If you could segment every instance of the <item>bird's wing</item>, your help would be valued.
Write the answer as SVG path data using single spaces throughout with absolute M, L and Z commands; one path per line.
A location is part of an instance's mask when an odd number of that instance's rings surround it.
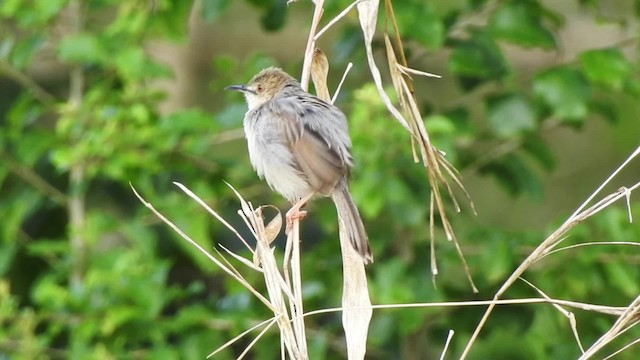
M 351 145 L 345 116 L 338 108 L 313 96 L 305 95 L 274 99 L 269 105 L 269 109 L 277 119 L 281 119 L 279 125 L 296 162 L 295 166 L 306 176 L 310 185 L 318 192 L 327 195 L 332 191 L 338 180 L 349 173 L 352 165 L 352 158 L 350 152 Z

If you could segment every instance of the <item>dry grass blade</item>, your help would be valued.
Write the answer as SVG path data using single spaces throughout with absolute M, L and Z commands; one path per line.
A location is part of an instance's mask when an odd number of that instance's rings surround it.
M 631 195 L 631 191 L 629 191 L 629 189 L 623 187 L 620 190 L 624 191 L 626 200 L 627 209 L 628 213 L 629 223 L 633 223 L 633 218 L 631 208 L 631 203 L 630 205 L 631 200 L 630 199 Z
M 365 49 L 368 63 L 376 88 L 380 97 L 388 110 L 405 129 L 412 133 L 412 130 L 409 125 L 400 112 L 393 104 L 383 88 L 381 75 L 374 58 L 372 46 L 371 46 L 376 27 L 379 2 L 379 0 L 370 0 L 358 3 L 357 6 L 360 24 L 363 32 Z
M 552 250 L 545 253 L 540 259 L 541 259 L 555 253 L 559 252 L 583 247 L 596 246 L 624 245 L 631 246 L 640 246 L 640 243 L 634 242 L 624 242 L 609 241 L 605 242 L 592 242 L 577 244 L 572 245 Z
M 431 203 L 435 202 L 447 239 L 453 242 L 471 287 L 474 292 L 478 291 L 472 279 L 471 274 L 452 227 L 448 218 L 440 189 L 440 186 L 444 187 L 454 205 L 456 212 L 460 209 L 452 189 L 447 180 L 445 173 L 464 191 L 465 195 L 469 198 L 468 194 L 462 185 L 457 173 L 444 157 L 431 143 L 413 93 L 413 86 L 412 81 L 405 70 L 409 68 L 399 63 L 399 61 L 405 61 L 403 51 L 400 51 L 400 60 L 398 59 L 389 35 L 385 34 L 384 39 L 392 82 L 398 96 L 401 109 L 407 114 L 412 136 L 412 145 L 417 145 L 424 165 L 432 192 Z M 387 16 L 396 29 L 397 27 L 390 2 L 386 0 L 385 7 Z M 437 272 L 433 272 L 433 252 L 434 246 L 432 246 L 431 258 L 432 268 L 432 277 L 435 283 Z M 430 221 L 430 233 L 433 234 L 434 221 Z M 401 48 L 402 44 L 400 43 L 395 46 Z M 435 210 L 432 205 L 431 211 Z M 442 172 L 443 167 L 446 173 Z
M 639 343 L 640 343 L 640 339 L 637 339 L 635 340 L 616 351 L 611 354 L 603 359 L 604 360 L 608 360 L 621 353 L 631 347 Z
M 605 346 L 624 332 L 633 327 L 639 323 L 638 317 L 640 313 L 640 295 L 634 299 L 634 300 L 627 308 L 625 312 L 618 318 L 614 325 L 593 344 L 578 360 L 585 360 L 592 357 Z
M 342 320 L 346 338 L 348 358 L 350 360 L 364 359 L 366 352 L 366 345 L 368 330 L 372 314 L 371 304 L 369 296 L 364 262 L 358 253 L 357 254 L 353 248 L 348 237 L 343 231 L 343 219 L 338 219 L 340 231 L 339 235 L 342 253 L 343 267 L 343 288 L 342 305 L 344 309 L 359 308 L 358 310 L 344 310 Z M 311 71 L 315 87 L 320 98 L 326 101 L 331 101 L 326 81 L 329 69 L 328 61 L 322 52 L 317 49 L 314 53 L 314 59 Z
M 353 66 L 354 65 L 350 62 L 349 62 L 338 85 L 331 100 L 332 105 L 336 100 L 339 94 L 343 84 L 349 72 Z
M 370 1 L 368 0 L 357 0 L 352 3 L 347 7 L 346 8 L 319 31 L 315 35 L 313 38 L 314 41 L 316 41 L 330 28 L 334 25 L 348 13 L 351 9 L 359 3 L 363 1 Z
M 290 312 L 297 316 L 302 313 L 301 302 L 301 292 L 291 290 L 279 271 L 273 250 L 268 246 L 274 237 L 273 233 L 278 231 L 281 227 L 281 217 L 279 212 L 266 228 L 262 216 L 262 206 L 255 210 L 252 205 L 244 200 L 240 194 L 230 185 L 229 186 L 240 200 L 241 208 L 239 213 L 256 238 L 256 250 L 253 252 L 258 261 L 252 262 L 222 247 L 226 252 L 242 263 L 257 271 L 262 272 L 268 293 L 268 299 L 253 288 L 233 265 L 216 249 L 214 248 L 220 259 L 210 254 L 185 234 L 176 226 L 159 213 L 132 188 L 137 197 L 163 221 L 193 246 L 203 253 L 214 263 L 244 286 L 269 308 L 274 314 L 274 318 L 270 321 L 277 324 L 279 328 L 284 351 L 291 359 L 308 359 L 305 336 L 295 332 L 291 325 L 289 311 L 286 306 L 285 298 L 290 299 L 297 297 L 293 302 L 298 308 L 293 307 Z M 175 183 L 178 187 L 236 234 L 248 248 L 249 246 L 239 233 L 195 194 L 181 184 Z M 253 340 L 240 357 L 243 357 L 271 325 L 269 325 Z M 225 348 L 238 339 L 238 337 L 222 346 Z
M 305 337 L 298 328 L 294 329 L 291 325 L 289 314 L 282 290 L 285 281 L 278 269 L 275 257 L 269 246 L 269 242 L 266 236 L 266 231 L 262 218 L 258 215 L 262 212 L 256 212 L 242 197 L 234 188 L 230 186 L 240 201 L 241 203 L 243 214 L 252 226 L 257 236 L 257 242 L 256 251 L 259 261 L 262 265 L 265 282 L 270 301 L 276 309 L 274 312 L 280 331 L 281 337 L 289 355 L 294 359 L 308 359 Z M 301 306 L 302 302 L 300 293 L 296 293 L 295 289 L 287 293 L 299 298 L 292 302 L 291 313 L 295 315 L 303 311 L 296 306 Z
M 348 360 L 359 360 L 365 358 L 366 350 L 366 345 L 369 326 L 373 311 L 368 291 L 368 287 L 365 267 L 361 257 L 353 248 L 346 233 L 342 230 L 345 227 L 341 225 L 339 234 L 343 263 L 343 274 L 342 321 L 346 339 L 348 355 Z
M 250 333 L 266 324 L 269 324 L 265 327 L 268 329 L 276 322 L 275 318 L 270 318 L 246 330 L 235 337 L 228 341 L 213 352 L 208 355 L 207 358 L 212 357 L 219 353 L 245 336 Z
M 314 0 L 315 6 L 312 22 L 309 33 L 308 39 L 305 50 L 305 54 L 303 62 L 303 66 L 300 84 L 303 90 L 308 91 L 309 80 L 310 76 L 311 65 L 316 42 L 314 38 L 315 38 L 316 31 L 324 10 L 323 9 L 324 0 Z
M 439 151 L 432 146 L 413 94 L 413 85 L 409 75 L 433 76 L 437 75 L 411 69 L 407 64 L 390 0 L 385 0 L 385 9 L 387 17 L 394 29 L 396 46 L 400 51 L 398 60 L 389 37 L 385 33 L 385 43 L 392 81 L 397 94 L 400 107 L 408 119 L 393 105 L 386 93 L 382 84 L 381 75 L 374 58 L 371 45 L 376 29 L 379 0 L 371 0 L 357 3 L 359 19 L 364 38 L 364 42 L 368 63 L 373 80 L 379 95 L 388 110 L 396 119 L 410 134 L 414 159 L 418 160 L 415 145 L 417 146 L 426 169 L 433 196 L 430 200 L 435 203 L 448 240 L 454 242 L 472 290 L 477 292 L 467 265 L 448 218 L 439 186 L 443 186 L 454 204 L 456 211 L 459 211 L 459 206 L 445 175 L 449 176 L 464 192 L 468 199 L 470 198 L 458 178 L 457 174 Z M 433 260 L 435 247 L 432 245 L 431 260 L 432 275 L 434 279 L 437 274 L 437 268 Z M 434 234 L 433 228 L 436 224 L 430 218 L 430 233 Z M 441 166 L 446 170 L 443 174 Z
M 348 310 L 375 309 L 396 309 L 411 308 L 460 307 L 470 306 L 505 305 L 542 304 L 555 304 L 587 311 L 591 311 L 614 316 L 619 316 L 624 313 L 627 309 L 626 307 L 615 307 L 591 304 L 558 299 L 542 298 L 521 298 L 519 299 L 495 300 L 452 301 L 448 302 L 412 303 L 389 304 L 379 305 L 373 305 L 369 307 L 331 308 L 309 311 L 304 314 L 305 317 L 314 315 L 338 312 Z
M 156 210 L 152 205 L 142 198 L 131 184 L 130 185 L 132 190 L 138 199 L 159 218 L 168 225 L 184 239 L 197 249 L 229 275 L 239 282 L 266 305 L 271 308 L 271 303 L 261 294 L 251 286 L 245 278 L 238 274 L 238 272 L 229 268 L 218 259 L 213 256 L 187 235 L 178 227 Z
M 450 344 L 452 338 L 454 334 L 454 332 L 453 330 L 449 330 L 445 344 L 443 350 L 439 359 L 442 360 L 446 359 L 445 358 L 446 353 Z
M 406 75 L 412 74 L 422 76 L 430 77 L 441 78 L 441 76 L 436 74 L 426 72 L 417 70 L 407 67 L 403 65 L 397 64 L 397 67 L 399 71 Z
M 261 330 L 259 334 L 249 343 L 243 351 L 237 358 L 237 360 L 241 360 L 257 342 L 257 341 L 261 339 L 264 334 L 275 324 L 277 319 L 272 319 L 269 323 L 265 328 Z
M 606 196 L 595 204 L 586 209 L 574 214 L 540 244 L 519 266 L 508 278 L 496 293 L 493 299 L 498 300 L 515 281 L 534 263 L 544 257 L 544 255 L 552 250 L 564 237 L 567 232 L 581 222 L 597 213 L 623 197 L 627 197 L 630 192 L 640 187 L 640 181 L 629 188 L 624 188 Z M 465 359 L 483 327 L 495 306 L 493 304 L 488 306 L 485 312 L 465 348 L 460 358 L 461 360 Z M 640 152 L 640 146 L 624 163 L 613 172 L 617 174 L 621 170 L 622 166 L 626 166 L 631 158 L 637 156 Z M 587 205 L 587 201 L 578 208 L 582 209 Z M 588 201 L 592 200 L 594 196 L 590 195 Z M 599 192 L 602 187 L 601 185 L 595 192 Z M 588 350 L 583 357 L 587 355 L 590 351 Z M 606 181 L 607 182 L 611 179 L 611 175 Z
M 239 255 L 234 253 L 227 248 L 221 244 L 217 245 L 219 246 L 228 254 L 245 265 L 253 270 L 260 272 L 264 271 L 254 262 L 252 262 L 243 257 Z
M 586 207 L 589 202 L 594 199 L 597 195 L 611 180 L 637 156 L 640 155 L 640 145 L 617 169 L 613 171 L 597 189 L 586 199 L 584 203 L 579 206 L 576 210 L 569 218 L 567 221 L 576 216 L 576 214 L 580 212 L 584 207 Z
M 306 334 L 303 316 L 304 312 L 302 300 L 301 271 L 300 248 L 299 221 L 297 218 L 293 225 L 292 230 L 288 235 L 287 242 L 292 244 L 292 249 L 290 261 L 291 265 L 291 283 L 286 282 L 292 290 L 294 296 L 289 298 L 290 304 L 291 314 L 294 319 L 293 322 L 294 332 L 297 338 L 302 351 L 306 354 L 307 353 L 306 342 Z
M 239 233 L 239 232 L 218 214 L 213 210 L 201 199 L 182 184 L 178 182 L 173 182 L 173 184 L 177 186 L 190 197 L 194 200 L 206 210 L 220 222 L 237 236 L 245 246 L 249 250 L 253 252 L 253 249 L 243 237 Z
M 577 344 L 580 349 L 581 353 L 584 353 L 585 351 L 582 345 L 577 328 L 577 324 L 575 316 L 572 312 L 566 310 L 561 306 L 557 304 L 552 304 L 560 313 L 568 319 L 574 336 L 576 340 Z M 537 287 L 530 282 L 523 278 L 519 279 L 524 282 L 534 289 L 538 294 L 547 299 L 551 300 L 551 298 L 545 294 L 542 290 Z
M 429 226 L 430 248 L 430 265 L 432 277 L 432 282 L 435 288 L 436 286 L 436 277 L 439 273 L 437 265 L 437 261 L 435 243 L 435 222 L 434 224 L 435 210 L 434 208 L 435 204 L 433 191 L 430 196 Z

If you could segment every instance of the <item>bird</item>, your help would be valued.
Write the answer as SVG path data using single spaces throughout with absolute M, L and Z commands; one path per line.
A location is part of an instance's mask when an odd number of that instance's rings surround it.
M 287 224 L 291 224 L 294 218 L 302 218 L 307 213 L 301 208 L 315 196 L 330 197 L 336 206 L 340 230 L 347 236 L 352 246 L 366 264 L 374 262 L 367 234 L 357 207 L 349 191 L 348 181 L 353 165 L 351 143 L 346 116 L 339 108 L 303 90 L 299 82 L 280 68 L 270 67 L 259 72 L 245 85 L 231 85 L 224 89 L 243 92 L 248 108 L 242 121 L 251 164 L 260 178 L 265 180 L 272 189 L 279 193 L 291 203 L 292 207 L 287 213 Z

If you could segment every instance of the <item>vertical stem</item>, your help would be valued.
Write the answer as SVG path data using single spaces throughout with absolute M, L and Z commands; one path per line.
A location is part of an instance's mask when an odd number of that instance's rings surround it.
M 301 355 L 304 359 L 308 359 L 308 353 L 306 335 L 304 321 L 304 314 L 302 298 L 300 247 L 299 219 L 295 218 L 293 222 L 293 249 L 291 257 L 292 279 L 292 286 L 294 295 L 295 303 L 291 308 L 292 318 L 294 318 L 293 324 L 299 350 Z
M 83 161 L 79 161 L 71 166 L 69 182 L 69 215 L 70 237 L 70 245 L 72 260 L 72 267 L 70 275 L 70 284 L 73 289 L 81 285 L 85 268 L 85 261 L 87 250 L 87 245 L 84 236 L 85 221 L 86 213 L 85 204 L 86 196 L 85 165 Z M 70 90 L 68 102 L 72 110 L 76 114 L 80 129 L 79 133 L 72 135 L 72 142 L 77 141 L 76 136 L 82 136 L 84 119 L 80 109 L 83 101 L 84 82 L 85 82 L 83 70 L 79 65 L 75 65 L 71 70 L 70 75 Z M 71 33 L 78 33 L 82 27 L 81 0 L 72 0 L 69 4 L 69 18 Z
M 301 79 L 300 83 L 303 90 L 308 91 L 309 81 L 310 77 L 311 63 L 313 58 L 313 54 L 315 47 L 315 42 L 314 38 L 317 31 L 318 25 L 323 12 L 323 8 L 324 0 L 316 0 L 314 12 L 308 39 L 306 46 L 302 72 Z

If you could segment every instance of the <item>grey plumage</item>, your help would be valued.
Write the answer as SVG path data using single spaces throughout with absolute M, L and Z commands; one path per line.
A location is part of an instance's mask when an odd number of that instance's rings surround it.
M 233 90 L 239 90 L 244 93 L 249 107 L 244 119 L 244 128 L 251 162 L 258 175 L 266 180 L 270 186 L 294 204 L 314 194 L 331 197 L 336 205 L 340 226 L 365 262 L 373 262 L 367 236 L 361 218 L 348 189 L 347 179 L 353 164 L 351 153 L 351 144 L 345 115 L 336 107 L 304 91 L 296 80 L 278 68 L 267 68 L 259 73 L 246 85 L 236 85 L 227 88 Z

